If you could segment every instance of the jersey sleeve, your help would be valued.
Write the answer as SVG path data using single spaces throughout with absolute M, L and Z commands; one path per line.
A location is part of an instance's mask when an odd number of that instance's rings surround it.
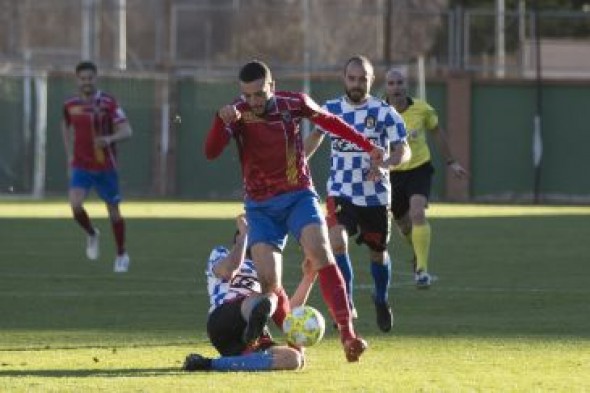
M 438 125 L 438 117 L 436 112 L 434 108 L 433 109 L 430 105 L 426 105 L 425 110 L 425 125 L 427 130 L 431 130 L 435 129 Z
M 219 116 L 215 115 L 213 123 L 207 135 L 204 148 L 206 158 L 210 160 L 217 158 L 223 151 L 229 142 L 232 136 L 236 131 L 235 126 L 229 125 L 225 125 Z
M 388 113 L 386 114 L 385 121 L 388 137 L 390 143 L 399 143 L 404 141 L 407 137 L 407 133 L 404 120 L 401 115 L 391 107 L 388 107 Z
M 71 120 L 67 104 L 64 104 L 63 107 L 63 119 L 67 127 L 71 125 Z
M 305 94 L 301 94 L 304 103 L 303 110 L 303 116 L 308 118 L 317 126 L 330 133 L 341 137 L 355 144 L 367 152 L 371 152 L 375 147 L 370 141 L 339 117 L 323 109 L 314 101 Z
M 322 134 L 327 134 L 327 131 L 325 129 L 318 125 L 317 127 L 316 125 L 316 130 L 320 132 Z M 325 103 L 324 105 L 321 106 L 321 109 L 327 112 L 329 112 L 328 108 Z
M 113 99 L 111 106 L 111 116 L 113 124 L 119 124 L 127 121 L 127 119 L 126 115 L 122 109 L 119 105 L 116 100 Z
M 207 267 L 205 272 L 207 276 L 215 277 L 216 275 L 213 270 L 215 266 L 229 254 L 228 249 L 222 246 L 219 246 L 214 248 L 211 252 L 208 260 Z

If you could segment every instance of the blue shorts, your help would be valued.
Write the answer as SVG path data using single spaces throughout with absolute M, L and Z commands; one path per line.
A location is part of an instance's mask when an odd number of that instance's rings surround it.
M 248 240 L 249 246 L 262 242 L 276 247 L 282 251 L 286 244 L 287 236 L 290 232 L 298 241 L 304 227 L 310 224 L 322 224 L 326 222 L 322 213 L 317 194 L 310 190 L 302 190 L 279 195 L 261 202 L 246 200 L 245 204 L 246 216 L 249 225 Z
M 114 169 L 103 171 L 92 171 L 76 168 L 72 168 L 72 172 L 70 182 L 70 188 L 79 188 L 83 189 L 87 192 L 92 188 L 94 188 L 100 198 L 108 204 L 112 205 L 117 204 L 121 201 L 120 191 L 119 193 L 118 174 Z

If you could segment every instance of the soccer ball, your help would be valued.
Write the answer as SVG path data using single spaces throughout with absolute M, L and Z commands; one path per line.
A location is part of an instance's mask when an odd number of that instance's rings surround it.
M 285 319 L 282 326 L 287 342 L 293 345 L 300 346 L 312 346 L 319 342 L 323 337 L 325 330 L 325 320 L 321 313 L 313 307 L 305 305 L 298 307 L 292 309 Z

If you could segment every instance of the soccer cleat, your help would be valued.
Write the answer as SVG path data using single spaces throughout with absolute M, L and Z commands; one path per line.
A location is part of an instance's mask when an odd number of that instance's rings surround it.
M 86 254 L 87 258 L 91 260 L 97 260 L 99 256 L 99 247 L 100 233 L 98 229 L 94 228 L 94 235 L 87 235 L 87 239 Z
M 355 337 L 347 340 L 343 343 L 343 345 L 347 361 L 350 362 L 358 362 L 360 357 L 368 347 L 367 342 L 363 339 L 359 337 Z
M 128 271 L 130 262 L 130 258 L 128 254 L 127 253 L 123 253 L 123 254 L 117 256 L 114 263 L 114 272 L 119 273 L 124 273 Z
M 376 318 L 377 324 L 379 328 L 382 332 L 388 332 L 392 329 L 393 323 L 393 317 L 392 310 L 389 305 L 385 301 L 385 303 L 378 302 L 373 299 L 375 307 L 376 313 Z
M 416 287 L 419 289 L 427 289 L 431 286 L 432 282 L 432 278 L 426 271 L 420 270 L 415 273 L 415 279 Z
M 268 322 L 272 306 L 270 299 L 266 297 L 264 297 L 254 306 L 251 312 L 245 329 L 243 335 L 243 341 L 246 345 L 250 345 L 260 338 Z
M 212 364 L 212 359 L 202 356 L 198 354 L 189 354 L 185 359 L 182 368 L 183 371 L 208 371 L 212 369 L 211 362 Z

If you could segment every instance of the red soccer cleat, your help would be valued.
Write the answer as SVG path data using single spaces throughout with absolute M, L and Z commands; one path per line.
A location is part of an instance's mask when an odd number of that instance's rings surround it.
M 368 343 L 363 339 L 359 337 L 355 337 L 347 340 L 343 343 L 345 354 L 348 362 L 358 362 L 360 357 L 368 347 Z

